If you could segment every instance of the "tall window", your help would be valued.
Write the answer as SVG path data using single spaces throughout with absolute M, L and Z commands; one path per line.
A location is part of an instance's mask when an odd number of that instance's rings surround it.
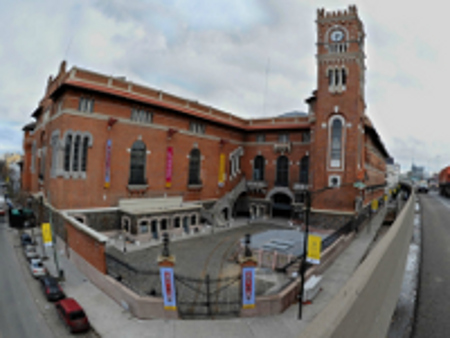
M 130 175 L 129 184 L 146 184 L 145 179 L 146 150 L 145 144 L 142 141 L 138 140 L 133 143 L 131 150 L 130 161 Z
M 341 119 L 336 118 L 332 120 L 331 129 L 331 139 L 330 166 L 335 168 L 337 167 L 341 167 L 342 151 L 342 127 L 343 127 Z
M 64 161 L 64 170 L 66 171 L 70 171 L 70 160 L 71 156 L 72 140 L 72 134 L 71 136 L 70 134 L 66 136 L 65 144 Z
M 302 184 L 308 184 L 309 178 L 309 156 L 307 155 L 303 157 L 300 162 L 300 175 L 299 182 Z
M 82 172 L 86 172 L 87 162 L 87 155 L 89 143 L 89 141 L 88 137 L 84 137 L 83 140 L 82 149 L 81 166 L 81 170 Z
M 277 186 L 288 186 L 289 161 L 288 158 L 283 155 L 278 157 L 277 162 L 276 182 L 275 182 Z
M 201 184 L 200 176 L 201 154 L 199 149 L 195 148 L 191 150 L 189 157 L 189 177 L 188 184 L 191 185 L 196 185 Z
M 74 149 L 72 165 L 72 169 L 74 172 L 78 171 L 79 165 L 79 160 L 80 142 L 80 135 L 76 135 L 74 143 Z
M 257 156 L 256 156 L 254 160 L 253 175 L 253 180 L 256 181 L 263 181 L 264 179 L 265 160 L 263 156 L 259 155 Z

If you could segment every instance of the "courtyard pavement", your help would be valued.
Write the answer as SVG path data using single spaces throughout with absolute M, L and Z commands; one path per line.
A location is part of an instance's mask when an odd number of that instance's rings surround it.
M 198 338 L 207 337 L 215 337 L 219 338 L 232 337 L 297 337 L 301 332 L 331 300 L 350 277 L 367 253 L 384 219 L 385 209 L 383 208 L 361 229 L 347 249 L 339 256 L 323 275 L 322 288 L 312 304 L 303 306 L 303 319 L 298 321 L 298 304 L 293 305 L 283 313 L 275 316 L 259 318 L 241 318 L 217 320 L 140 320 L 134 317 L 117 303 L 110 298 L 88 280 L 62 252 L 57 253 L 60 266 L 64 271 L 65 279 L 64 288 L 67 295 L 76 298 L 86 311 L 95 330 L 103 337 L 174 337 Z M 56 270 L 53 260 L 53 254 L 50 250 L 47 254 L 49 258 L 45 263 L 49 270 L 54 274 Z M 198 267 L 204 267 L 204 262 L 197 262 Z M 14 240 L 18 240 L 16 231 Z

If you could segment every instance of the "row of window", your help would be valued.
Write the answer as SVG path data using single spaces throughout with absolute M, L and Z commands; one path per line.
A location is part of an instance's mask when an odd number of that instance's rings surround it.
M 277 158 L 276 163 L 276 172 L 275 185 L 280 186 L 288 186 L 289 180 L 289 160 L 287 156 L 282 155 Z M 253 181 L 264 181 L 265 177 L 265 166 L 266 160 L 261 154 L 255 157 L 253 164 Z M 300 170 L 299 183 L 304 184 L 308 184 L 309 180 L 309 156 L 305 155 L 301 160 L 299 164 Z
M 290 137 L 289 133 L 282 133 L 278 134 L 278 142 L 281 143 L 287 143 L 290 141 Z M 305 143 L 310 142 L 310 132 L 309 130 L 307 131 L 302 131 L 301 134 L 301 141 Z M 256 142 L 259 143 L 264 143 L 266 140 L 265 134 L 257 134 L 256 137 Z
M 328 49 L 330 53 L 343 53 L 347 52 L 347 43 L 332 43 L 328 45 Z
M 346 86 L 347 76 L 347 71 L 345 67 L 338 67 L 336 68 L 329 68 L 327 72 L 329 87 L 340 86 Z

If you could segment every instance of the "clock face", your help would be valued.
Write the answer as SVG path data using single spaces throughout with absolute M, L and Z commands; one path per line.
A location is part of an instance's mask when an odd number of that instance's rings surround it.
M 331 32 L 330 37 L 333 42 L 337 42 L 342 40 L 344 37 L 344 32 L 341 30 L 335 30 Z

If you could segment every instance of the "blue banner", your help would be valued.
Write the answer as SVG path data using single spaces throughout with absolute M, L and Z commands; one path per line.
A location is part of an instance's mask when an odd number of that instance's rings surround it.
M 160 270 L 162 293 L 164 300 L 164 308 L 167 310 L 176 310 L 176 301 L 175 286 L 174 281 L 173 268 L 167 267 L 161 267 Z
M 243 309 L 255 308 L 255 267 L 246 267 L 242 269 L 242 289 Z
M 112 140 L 110 139 L 108 139 L 106 149 L 105 168 L 105 179 L 104 186 L 105 188 L 109 188 L 110 187 L 110 183 L 111 165 L 111 154 Z

